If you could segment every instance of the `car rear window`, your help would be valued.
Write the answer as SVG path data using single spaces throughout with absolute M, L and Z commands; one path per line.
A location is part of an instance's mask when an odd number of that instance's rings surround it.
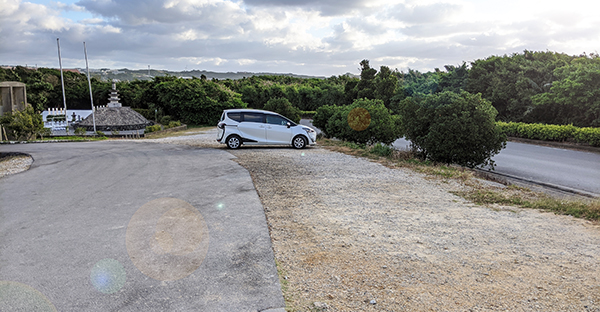
M 231 112 L 227 114 L 228 118 L 229 118 L 235 121 L 240 122 L 241 122 L 241 113 L 237 112 Z
M 246 122 L 252 122 L 263 123 L 263 117 L 264 115 L 260 113 L 244 113 L 244 116 L 243 121 Z

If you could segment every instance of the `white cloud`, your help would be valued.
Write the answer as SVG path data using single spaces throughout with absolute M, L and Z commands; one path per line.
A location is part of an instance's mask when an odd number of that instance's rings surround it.
M 600 5 L 583 0 L 574 0 L 568 3 L 547 1 L 542 5 L 532 0 L 508 0 L 500 2 L 472 0 L 334 0 L 330 1 L 312 0 L 143 0 L 116 1 L 112 0 L 81 0 L 75 4 L 54 2 L 49 6 L 18 0 L 0 0 L 0 59 L 7 64 L 56 64 L 56 38 L 60 37 L 65 63 L 72 62 L 68 67 L 82 66 L 82 40 L 87 42 L 91 66 L 128 67 L 132 68 L 151 64 L 153 68 L 178 69 L 195 66 L 201 69 L 220 71 L 292 72 L 327 76 L 358 71 L 358 62 L 364 58 L 371 59 L 373 66 L 406 67 L 428 70 L 448 64 L 456 64 L 496 54 L 520 52 L 524 49 L 537 50 L 552 50 L 574 54 L 595 51 L 600 44 L 599 21 L 596 16 Z M 65 18 L 65 12 L 78 12 L 79 20 Z

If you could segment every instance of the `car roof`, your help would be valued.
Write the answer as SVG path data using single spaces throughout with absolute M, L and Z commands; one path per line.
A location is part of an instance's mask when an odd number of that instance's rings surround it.
M 247 112 L 264 113 L 280 115 L 278 113 L 270 111 L 255 109 L 227 109 L 229 110 L 225 110 L 225 112 Z

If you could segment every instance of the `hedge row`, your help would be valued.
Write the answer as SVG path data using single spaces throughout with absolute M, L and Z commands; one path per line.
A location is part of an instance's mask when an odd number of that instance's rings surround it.
M 571 142 L 586 143 L 592 146 L 600 147 L 600 128 L 587 127 L 581 128 L 571 125 L 557 125 L 533 124 L 510 122 L 497 122 L 497 126 L 502 132 L 508 136 L 530 139 L 549 141 L 556 141 L 563 142 L 567 141 Z

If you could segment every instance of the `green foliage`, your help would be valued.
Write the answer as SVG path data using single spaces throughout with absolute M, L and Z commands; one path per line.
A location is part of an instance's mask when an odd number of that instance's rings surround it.
M 168 125 L 171 121 L 172 120 L 171 116 L 167 115 L 165 116 L 163 116 L 160 120 L 160 124 L 164 125 Z
M 538 108 L 534 116 L 536 121 L 545 123 L 568 124 L 574 124 L 578 126 L 600 126 L 600 56 L 593 54 L 588 57 L 585 56 L 574 59 L 570 64 L 554 69 L 554 76 L 557 80 L 553 82 L 549 92 L 536 95 L 532 97 L 533 104 Z
M 177 127 L 181 126 L 181 122 L 179 121 L 170 121 L 166 127 L 166 128 L 170 128 Z
M 384 145 L 380 143 L 378 143 L 371 147 L 370 151 L 369 152 L 376 155 L 384 157 L 387 157 L 392 155 L 394 150 L 393 148 L 387 145 Z
M 327 125 L 330 119 L 337 111 L 342 108 L 338 106 L 328 105 L 324 105 L 326 106 L 319 107 L 316 111 L 315 115 L 314 115 L 312 123 L 316 128 L 320 129 L 325 137 L 331 137 L 331 134 L 327 132 Z
M 313 118 L 316 113 L 316 111 L 300 111 L 301 118 L 309 119 L 313 119 Z
M 81 136 L 86 134 L 86 128 L 82 127 L 79 127 L 75 129 L 74 132 L 75 135 Z
M 497 112 L 489 102 L 481 98 L 481 94 L 475 95 L 463 91 L 460 95 L 448 91 L 421 98 L 410 97 L 401 102 L 401 123 L 407 139 L 411 141 L 416 150 L 422 154 L 424 158 L 437 162 L 452 163 L 472 168 L 478 166 L 493 165 L 492 157 L 505 147 L 506 136 L 499 131 L 494 121 Z
M 9 138 L 20 140 L 30 140 L 35 139 L 37 135 L 43 132 L 44 126 L 42 115 L 35 112 L 32 106 L 28 106 L 22 111 L 17 111 L 11 114 L 6 114 L 0 117 L 0 123 L 8 133 Z
M 155 124 L 157 125 L 147 126 L 145 129 L 145 133 L 149 133 L 153 132 L 160 131 L 162 130 L 162 126 L 159 124 Z
M 450 91 L 455 93 L 459 93 L 465 89 L 466 83 L 468 77 L 469 71 L 465 61 L 461 66 L 445 65 L 446 72 L 440 72 L 439 77 L 438 92 Z
M 96 135 L 100 137 L 105 137 L 105 136 L 104 132 L 100 131 L 96 131 Z
M 115 136 L 120 134 L 121 133 L 117 130 L 111 130 L 111 135 L 114 135 Z
M 490 101 L 499 112 L 498 119 L 505 121 L 518 121 L 531 120 L 530 114 L 536 115 L 536 106 L 532 101 L 532 97 L 549 91 L 549 87 L 557 80 L 553 73 L 555 69 L 568 64 L 573 58 L 566 55 L 552 52 L 533 52 L 525 50 L 523 54 L 516 53 L 509 56 L 493 56 L 486 59 L 473 61 L 465 89 L 473 94 L 481 93 L 484 98 Z
M 271 99 L 265 104 L 264 109 L 270 111 L 278 113 L 284 116 L 297 123 L 301 120 L 301 111 L 297 108 L 293 107 L 289 101 L 285 98 L 274 98 L 276 99 Z
M 325 114 L 333 112 L 332 116 L 328 120 L 325 128 L 319 128 L 325 130 L 326 134 L 340 139 L 361 144 L 372 144 L 380 142 L 388 145 L 403 135 L 398 124 L 399 120 L 398 116 L 394 116 L 385 106 L 381 100 L 358 99 L 351 105 L 339 107 L 329 107 L 330 110 L 317 111 L 315 118 L 318 124 L 313 123 L 317 128 L 321 123 L 320 118 L 326 118 Z M 366 116 L 361 113 L 363 111 L 368 113 Z M 317 120 L 319 113 L 323 113 L 323 117 L 319 116 Z M 368 123 L 364 123 L 368 117 Z
M 208 80 L 194 79 L 178 79 L 170 77 L 155 77 L 158 83 L 154 89 L 157 96 L 157 105 L 163 109 L 165 114 L 169 115 L 176 119 L 181 120 L 189 124 L 206 125 L 217 123 L 224 109 L 245 108 L 246 104 L 241 101 L 241 96 L 222 85 Z
M 570 125 L 557 125 L 533 124 L 510 122 L 496 122 L 500 131 L 508 136 L 529 139 L 549 141 L 560 141 L 558 142 L 571 141 L 589 144 L 593 146 L 600 146 L 600 128 L 595 128 L 589 127 L 581 128 Z
M 137 108 L 133 108 L 133 110 L 137 112 L 143 116 L 145 118 L 149 120 L 154 120 L 155 116 L 155 114 L 154 110 L 148 109 Z

